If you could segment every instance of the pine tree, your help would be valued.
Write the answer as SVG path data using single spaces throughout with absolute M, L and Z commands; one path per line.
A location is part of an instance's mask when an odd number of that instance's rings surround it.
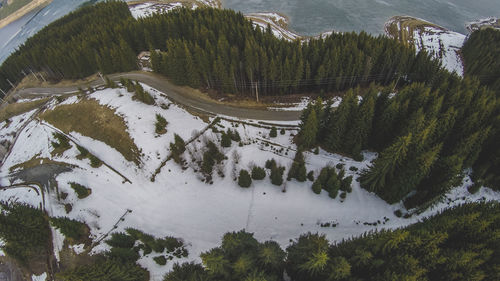
M 307 148 L 313 147 L 316 143 L 316 139 L 318 131 L 318 127 L 319 123 L 317 117 L 316 111 L 313 107 L 308 115 L 306 122 L 301 126 L 301 130 L 299 136 L 301 145 Z
M 238 179 L 238 184 L 240 187 L 249 188 L 252 182 L 252 177 L 251 179 L 249 172 L 245 170 L 241 170 Z

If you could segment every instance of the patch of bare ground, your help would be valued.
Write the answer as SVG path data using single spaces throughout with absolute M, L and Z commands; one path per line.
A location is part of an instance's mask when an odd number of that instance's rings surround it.
M 9 104 L 0 109 L 0 123 L 10 118 L 30 111 L 39 107 L 45 103 L 50 99 L 48 98 L 42 98 L 44 99 L 40 99 L 33 101 L 29 102 L 15 103 Z
M 102 141 L 122 154 L 126 160 L 139 164 L 139 150 L 130 136 L 127 131 L 127 127 L 123 118 L 116 114 L 114 110 L 108 107 L 99 104 L 96 100 L 90 99 L 81 99 L 78 103 L 61 105 L 40 115 L 40 118 L 46 121 L 67 134 L 73 131 L 97 140 Z

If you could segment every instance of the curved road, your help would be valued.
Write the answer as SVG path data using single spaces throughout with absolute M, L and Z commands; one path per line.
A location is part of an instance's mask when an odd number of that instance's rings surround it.
M 205 98 L 200 98 L 185 88 L 179 87 L 172 84 L 164 76 L 148 72 L 137 71 L 133 72 L 122 73 L 107 75 L 110 79 L 117 81 L 121 78 L 126 78 L 138 81 L 146 84 L 164 93 L 173 101 L 188 108 L 201 112 L 247 119 L 282 121 L 294 121 L 300 119 L 301 111 L 274 111 L 233 106 L 224 104 Z M 103 79 L 98 79 L 89 83 L 67 87 L 30 88 L 18 90 L 11 95 L 18 98 L 49 95 L 59 95 L 77 92 L 79 86 L 85 88 L 89 85 L 93 87 L 104 85 Z

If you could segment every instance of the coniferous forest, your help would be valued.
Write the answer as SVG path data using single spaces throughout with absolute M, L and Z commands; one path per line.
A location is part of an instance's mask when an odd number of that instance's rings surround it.
M 379 152 L 379 156 L 368 170 L 364 171 L 360 179 L 361 186 L 370 191 L 374 192 L 391 204 L 404 199 L 406 207 L 411 208 L 421 206 L 425 207 L 437 201 L 454 186 L 460 185 L 465 169 L 473 167 L 473 178 L 479 182 L 495 189 L 500 189 L 498 174 L 499 161 L 498 134 L 499 130 L 500 102 L 495 92 L 481 86 L 477 80 L 466 79 L 461 80 L 451 76 L 438 88 L 432 88 L 420 83 L 414 83 L 404 87 L 394 96 L 389 87 L 380 93 L 375 87 L 365 90 L 349 90 L 338 108 L 332 111 L 330 103 L 324 105 L 320 100 L 310 105 L 303 112 L 298 142 L 308 149 L 319 145 L 328 150 L 351 156 L 355 159 L 362 160 L 361 150 L 370 150 Z M 362 101 L 358 103 L 358 96 L 363 96 Z
M 47 26 L 23 45 L 3 63 L 0 69 L 0 88 L 5 90 L 10 88 L 8 80 L 15 84 L 32 71 L 44 71 L 54 79 L 67 79 L 82 78 L 100 71 L 105 74 L 132 70 L 137 68 L 136 55 L 143 50 L 160 50 L 152 53 L 153 70 L 166 75 L 175 83 L 198 88 L 250 95 L 257 91 L 262 95 L 293 94 L 316 91 L 340 91 L 359 85 L 367 85 L 373 81 L 383 85 L 396 81 L 426 82 L 445 73 L 439 66 L 439 62 L 431 59 L 424 51 L 416 55 L 414 49 L 382 36 L 374 37 L 363 32 L 359 34 L 353 33 L 333 34 L 324 38 L 290 42 L 273 37 L 270 28 L 263 30 L 256 28 L 241 14 L 233 11 L 209 8 L 189 9 L 177 9 L 167 14 L 156 14 L 151 17 L 134 20 L 125 2 L 109 1 L 80 9 Z
M 465 71 L 467 75 L 476 76 L 484 84 L 497 91 L 500 91 L 500 60 L 498 59 L 500 56 L 500 47 L 498 43 L 500 40 L 500 31 L 490 28 L 482 29 L 471 34 L 462 48 L 462 55 L 465 61 Z

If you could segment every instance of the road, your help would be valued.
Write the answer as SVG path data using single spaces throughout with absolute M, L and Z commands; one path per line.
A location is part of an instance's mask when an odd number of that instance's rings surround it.
M 110 79 L 117 81 L 121 78 L 125 78 L 135 80 L 146 84 L 164 93 L 173 101 L 183 106 L 196 111 L 245 119 L 249 119 L 273 121 L 294 121 L 299 120 L 301 111 L 273 111 L 262 109 L 256 109 L 223 104 L 207 98 L 202 98 L 185 88 L 176 86 L 171 83 L 163 76 L 148 72 L 136 71 L 131 72 L 108 75 Z M 88 84 L 93 87 L 104 85 L 103 79 L 97 79 L 87 84 L 65 87 L 31 88 L 18 90 L 12 94 L 17 98 L 22 98 L 47 95 L 47 96 L 67 94 L 78 91 L 78 87 L 87 88 Z

